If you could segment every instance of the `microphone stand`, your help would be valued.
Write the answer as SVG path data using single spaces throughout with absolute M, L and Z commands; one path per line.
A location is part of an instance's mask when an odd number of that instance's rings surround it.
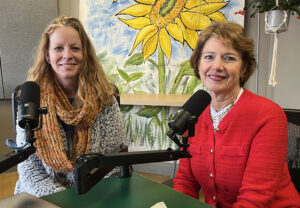
M 30 122 L 26 122 L 25 126 L 26 142 L 28 142 L 29 146 L 25 148 L 21 149 L 14 149 L 16 150 L 5 155 L 0 158 L 0 173 L 1 173 L 18 164 L 22 162 L 27 159 L 31 155 L 35 153 L 36 149 L 33 144 L 36 140 L 34 137 L 34 131 L 42 127 L 42 122 L 40 121 L 41 126 L 40 127 L 36 129 L 32 129 Z M 47 112 L 47 107 L 43 107 L 39 109 L 39 114 L 46 114 Z M 40 120 L 43 118 L 40 115 Z
M 120 166 L 120 177 L 124 178 L 132 176 L 128 165 L 135 164 L 150 163 L 155 162 L 170 161 L 177 160 L 181 158 L 190 158 L 192 157 L 187 150 L 189 146 L 188 141 L 188 137 L 194 136 L 195 123 L 197 122 L 197 118 L 195 116 L 191 116 L 188 120 L 188 132 L 189 132 L 187 136 L 182 136 L 182 144 L 178 139 L 176 135 L 176 129 L 170 129 L 167 135 L 180 147 L 176 150 L 169 148 L 166 150 L 142 151 L 132 152 L 127 152 L 129 147 L 125 146 L 121 146 L 121 153 L 95 154 L 84 154 L 79 156 L 76 160 L 75 168 L 75 172 L 76 194 L 83 194 L 87 192 L 96 184 L 108 173 L 116 166 Z
M 1 173 L 10 168 L 22 162 L 27 159 L 28 159 L 29 156 L 35 153 L 36 149 L 33 145 L 33 144 L 36 139 L 32 136 L 34 135 L 33 130 L 26 130 L 26 139 L 29 143 L 29 147 L 19 150 L 14 151 L 9 153 L 5 155 L 0 158 L 0 173 Z

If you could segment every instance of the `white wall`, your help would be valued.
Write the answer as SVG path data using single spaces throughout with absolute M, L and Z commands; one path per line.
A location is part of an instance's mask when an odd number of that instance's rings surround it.
M 288 31 L 279 34 L 278 52 L 278 61 L 277 76 L 277 80 L 279 84 L 274 88 L 272 87 L 268 87 L 267 97 L 276 102 L 280 105 L 285 108 L 289 108 L 300 109 L 300 92 L 299 94 L 300 86 L 300 51 L 299 53 L 300 45 L 300 22 L 295 16 L 291 16 L 290 21 L 289 27 Z M 272 42 L 273 44 L 273 37 Z
M 300 109 L 300 97 L 298 91 L 300 88 L 300 55 L 298 51 L 300 48 L 300 23 L 296 16 L 291 16 L 290 19 L 288 31 L 278 34 L 278 53 L 276 77 L 278 84 L 274 87 L 268 85 L 268 83 L 270 72 L 274 39 L 274 35 L 264 33 L 264 15 L 260 13 L 260 30 L 259 57 L 258 94 L 266 97 L 277 103 L 283 108 L 287 108 Z M 257 47 L 258 33 L 257 35 L 258 27 L 258 19 L 257 16 L 253 18 L 246 17 L 245 27 L 249 36 L 254 39 Z M 246 85 L 246 88 L 256 93 L 256 71 Z
M 58 0 L 58 10 L 59 16 L 63 15 L 72 16 L 78 18 L 79 18 L 79 1 L 81 0 Z

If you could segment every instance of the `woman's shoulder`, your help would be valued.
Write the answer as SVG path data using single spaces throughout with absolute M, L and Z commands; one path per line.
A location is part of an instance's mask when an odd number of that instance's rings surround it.
M 107 104 L 103 104 L 102 111 L 105 110 L 119 109 L 119 105 L 117 101 L 115 96 L 112 96 L 111 101 L 111 102 Z
M 110 103 L 108 104 L 103 104 L 102 108 L 97 117 L 97 119 L 100 119 L 104 117 L 112 117 L 112 118 L 116 117 L 116 113 L 117 115 L 120 111 L 120 108 L 118 103 L 115 97 L 113 96 Z
M 241 97 L 240 107 L 245 109 L 250 112 L 263 112 L 269 114 L 284 114 L 284 112 L 282 108 L 278 104 L 271 100 L 262 96 L 255 94 L 252 92 L 248 90 L 244 89 L 244 92 Z
M 244 97 L 244 102 L 250 102 L 251 104 L 256 103 L 258 105 L 266 106 L 270 107 L 274 106 L 273 107 L 281 108 L 278 104 L 271 100 L 267 98 L 260 95 L 255 94 L 252 92 L 246 89 L 244 89 L 244 96 L 241 97 Z

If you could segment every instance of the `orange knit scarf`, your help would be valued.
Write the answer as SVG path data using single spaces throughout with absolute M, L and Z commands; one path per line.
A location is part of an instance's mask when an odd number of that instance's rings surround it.
M 86 90 L 85 98 L 88 102 L 78 107 L 73 107 L 57 82 L 53 86 L 45 81 L 41 85 L 41 107 L 48 107 L 48 113 L 43 116 L 42 128 L 35 132 L 36 142 L 34 143 L 37 150 L 37 155 L 50 167 L 56 171 L 61 172 L 69 172 L 74 170 L 74 165 L 76 157 L 88 151 L 90 146 L 92 126 L 96 118 L 102 107 L 102 106 L 97 98 L 96 91 L 91 88 Z M 65 124 L 74 126 L 73 142 L 71 160 L 68 159 L 62 137 L 60 131 L 57 117 L 59 117 Z

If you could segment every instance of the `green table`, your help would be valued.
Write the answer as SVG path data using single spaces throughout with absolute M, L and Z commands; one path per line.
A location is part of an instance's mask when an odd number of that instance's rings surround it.
M 109 178 L 103 179 L 88 192 L 82 195 L 77 195 L 74 188 L 46 196 L 42 197 L 45 200 L 64 208 L 72 207 L 73 208 L 77 207 L 84 208 L 100 207 L 115 208 L 149 208 L 155 204 L 162 201 L 165 203 L 168 208 L 212 208 L 210 206 L 193 198 L 178 192 L 166 186 L 150 180 L 140 175 L 133 173 L 132 177 L 126 178 L 111 177 Z

